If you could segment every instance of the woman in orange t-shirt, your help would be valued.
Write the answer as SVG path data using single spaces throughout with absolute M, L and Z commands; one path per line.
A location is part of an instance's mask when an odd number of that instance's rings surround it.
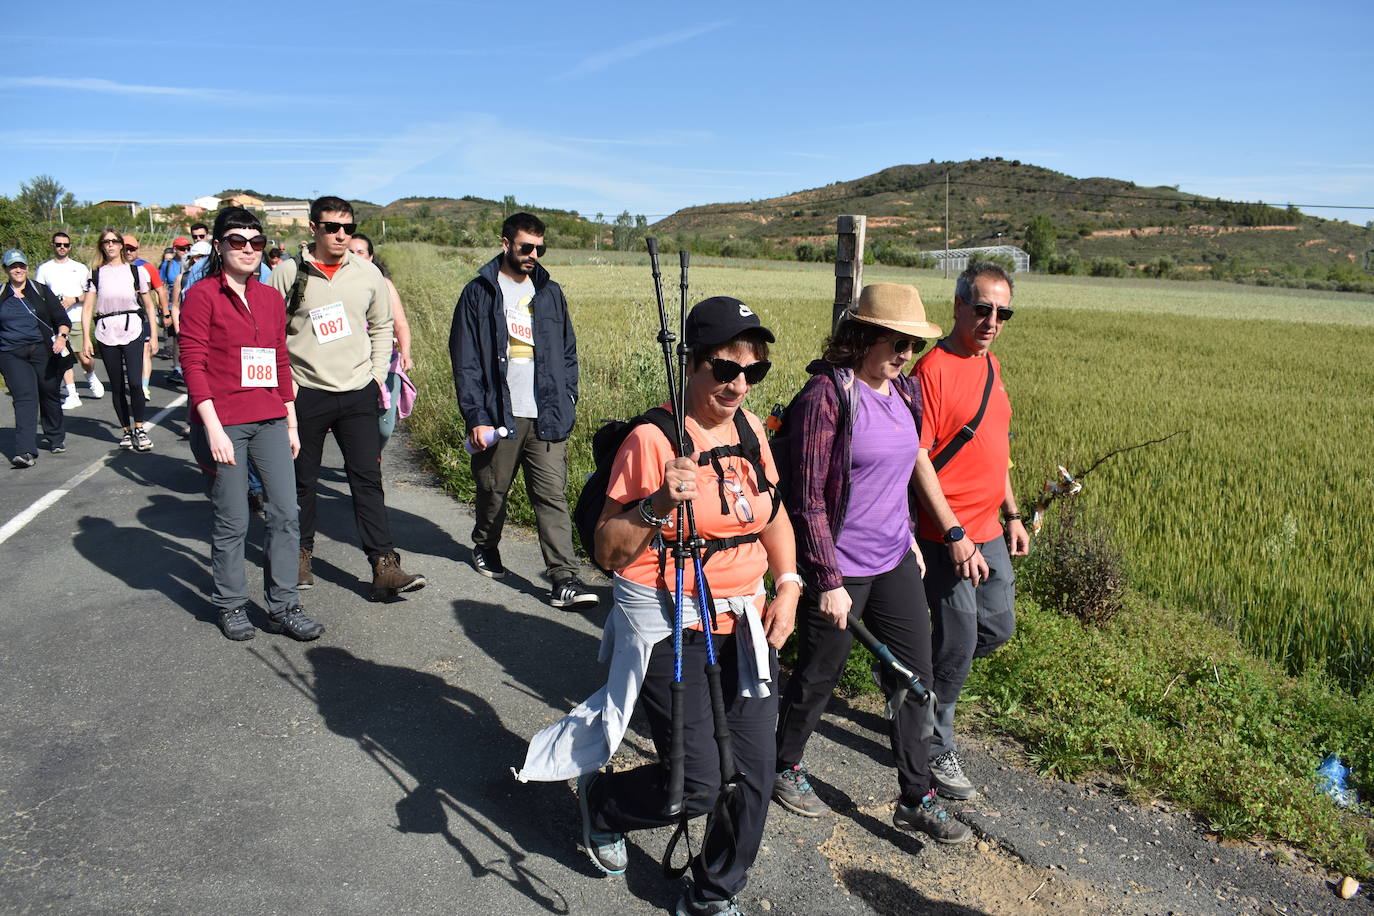
M 671 742 L 670 685 L 674 676 L 673 640 L 669 638 L 674 605 L 671 551 L 659 549 L 677 533 L 669 518 L 685 503 L 692 501 L 699 535 L 714 549 L 703 568 L 718 620 L 716 646 L 736 764 L 745 779 L 738 785 L 733 860 L 709 841 L 690 863 L 693 880 L 677 912 L 717 912 L 743 888 L 761 841 L 773 779 L 777 668 L 776 652 L 791 634 L 801 582 L 795 571 L 795 545 L 788 513 L 776 511 L 776 474 L 761 423 L 741 406 L 749 390 L 768 372 L 768 344 L 776 338 L 742 301 L 716 296 L 694 306 L 683 331 L 690 350 L 685 396 L 687 433 L 699 456 L 678 459 L 663 432 L 651 422 L 635 427 L 616 455 L 596 536 L 596 556 L 604 567 L 617 570 L 608 633 L 618 634 L 611 672 L 628 670 L 642 678 L 636 701 L 647 717 L 660 758 L 666 762 Z M 625 870 L 624 832 L 668 825 L 666 767 L 656 763 L 619 773 L 586 772 L 578 783 L 585 847 L 595 866 L 613 874 Z M 704 663 L 705 651 L 695 598 L 685 596 L 682 675 L 686 700 L 685 808 L 689 817 L 712 810 L 722 786 Z M 777 597 L 765 607 L 762 575 L 771 570 L 778 585 Z M 758 441 L 757 463 L 742 442 L 740 418 Z M 685 580 L 695 579 L 689 562 Z M 695 582 L 683 584 L 694 596 Z

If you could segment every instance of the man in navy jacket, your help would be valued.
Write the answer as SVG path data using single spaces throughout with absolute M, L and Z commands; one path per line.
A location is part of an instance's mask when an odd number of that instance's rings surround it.
M 521 212 L 508 217 L 502 227 L 502 253 L 483 266 L 462 291 L 454 313 L 449 344 L 459 407 L 466 425 L 477 492 L 473 538 L 473 564 L 479 573 L 497 579 L 505 573 L 498 547 L 506 515 L 508 493 L 517 470 L 523 468 L 527 492 L 533 506 L 547 574 L 553 584 L 549 602 L 557 608 L 597 604 L 597 597 L 578 580 L 566 494 L 567 465 L 566 441 L 573 427 L 578 388 L 576 341 L 563 292 L 538 261 L 545 252 L 545 225 L 535 215 Z

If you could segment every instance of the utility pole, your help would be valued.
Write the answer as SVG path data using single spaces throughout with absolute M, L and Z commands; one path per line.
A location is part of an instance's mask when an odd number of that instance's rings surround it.
M 862 287 L 862 274 L 866 229 L 866 215 L 842 215 L 837 217 L 837 245 L 835 269 L 835 296 L 832 321 L 832 329 L 838 325 L 845 312 L 855 307 Z
M 945 178 L 945 256 L 943 260 L 944 264 L 944 277 L 948 279 L 949 269 L 949 247 L 950 243 L 949 228 L 949 173 L 947 168 Z

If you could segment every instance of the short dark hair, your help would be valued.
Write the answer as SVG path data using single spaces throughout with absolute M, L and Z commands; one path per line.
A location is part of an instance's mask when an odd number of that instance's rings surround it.
M 323 196 L 311 201 L 309 220 L 313 223 L 319 223 L 324 212 L 339 212 L 346 213 L 351 217 L 355 215 L 351 202 L 335 196 Z
M 206 231 L 208 235 L 210 228 L 204 222 L 195 222 L 190 225 L 189 230 L 193 233 L 198 229 Z
M 265 257 L 269 258 L 282 258 L 284 254 L 282 247 L 271 247 L 266 252 Z
M 543 237 L 546 233 L 546 227 L 543 221 L 536 216 L 526 212 L 521 212 L 510 215 L 503 223 L 501 237 L 512 241 L 518 233 L 522 231 L 535 236 Z
M 221 209 L 217 215 L 212 235 L 215 240 L 221 240 L 230 229 L 255 229 L 262 233 L 261 223 L 256 215 L 246 208 L 234 206 Z M 223 261 L 218 249 L 212 249 L 204 276 L 215 276 L 223 273 Z
M 955 293 L 956 300 L 962 301 L 968 304 L 972 304 L 971 297 L 974 284 L 979 277 L 987 275 L 995 276 L 1007 284 L 1010 292 L 1014 292 L 1014 282 L 1008 272 L 1000 265 L 994 262 L 986 261 L 971 261 L 957 279 Z
M 832 365 L 854 369 L 858 368 L 863 362 L 871 348 L 886 335 L 892 333 L 888 328 L 862 321 L 846 320 L 841 322 L 830 337 L 825 342 L 822 359 Z
M 768 360 L 769 345 L 761 328 L 748 328 L 724 342 L 710 346 L 690 348 L 690 361 L 697 366 L 704 360 L 714 358 L 716 353 L 741 345 L 748 347 L 756 360 Z
M 51 235 L 50 243 L 55 242 L 60 237 L 68 239 L 70 242 L 70 236 L 66 231 L 58 230 Z

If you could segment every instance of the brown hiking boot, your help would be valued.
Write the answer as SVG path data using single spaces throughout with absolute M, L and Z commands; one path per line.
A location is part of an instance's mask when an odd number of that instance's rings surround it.
M 400 592 L 406 592 L 418 590 L 426 585 L 426 579 L 421 575 L 408 573 L 401 568 L 399 554 L 395 551 L 372 558 L 373 579 L 370 598 L 375 601 L 393 598 Z
M 303 590 L 313 588 L 315 584 L 315 579 L 311 571 L 312 550 L 308 548 L 299 548 L 298 590 Z

